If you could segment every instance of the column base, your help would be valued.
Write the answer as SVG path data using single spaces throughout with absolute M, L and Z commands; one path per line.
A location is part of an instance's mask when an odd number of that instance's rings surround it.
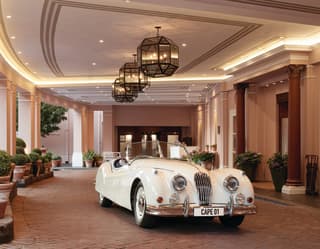
M 282 188 L 282 193 L 290 195 L 300 195 L 305 194 L 306 188 L 305 186 L 298 186 L 284 185 Z
M 83 159 L 82 152 L 73 152 L 72 159 L 72 167 L 83 167 Z

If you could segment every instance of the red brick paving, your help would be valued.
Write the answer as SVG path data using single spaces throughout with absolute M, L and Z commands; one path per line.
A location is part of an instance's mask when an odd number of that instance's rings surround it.
M 254 216 L 248 216 L 239 229 L 227 229 L 217 222 L 213 223 L 205 222 L 191 222 L 172 220 L 166 220 L 161 222 L 158 227 L 148 230 L 137 227 L 131 213 L 119 207 L 115 207 L 108 209 L 99 207 L 97 200 L 97 195 L 94 190 L 94 184 L 95 170 L 67 170 L 55 172 L 55 177 L 18 190 L 18 194 L 13 203 L 13 207 L 15 223 L 15 239 L 9 244 L 0 245 L 0 249 L 58 249 L 62 248 L 93 249 L 107 248 L 114 249 L 137 249 L 209 248 L 292 248 L 318 248 L 320 241 L 320 210 L 301 206 L 284 206 L 263 201 L 258 201 L 259 213 Z

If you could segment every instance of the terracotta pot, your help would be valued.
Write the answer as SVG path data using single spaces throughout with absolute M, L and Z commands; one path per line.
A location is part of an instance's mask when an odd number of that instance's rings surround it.
M 0 202 L 0 219 L 2 219 L 4 217 L 6 208 L 7 207 L 8 199 L 2 199 L 1 197 Z
M 11 182 L 9 183 L 1 183 L 0 186 L 0 193 L 4 194 L 5 196 L 9 197 L 10 194 L 14 184 Z
M 101 159 L 97 160 L 96 161 L 96 167 L 98 167 L 103 163 L 103 159 L 99 160 Z
M 93 160 L 85 160 L 85 164 L 87 168 L 91 168 L 93 163 Z
M 61 165 L 61 160 L 52 160 L 52 167 L 60 167 Z
M 17 181 L 23 178 L 24 174 L 25 174 L 25 170 L 26 166 L 24 165 L 16 165 L 14 169 L 13 176 L 13 181 Z
M 31 173 L 31 171 L 32 163 L 27 163 L 25 166 L 25 173 L 24 174 L 25 176 L 29 176 Z
M 5 183 L 9 183 L 10 181 L 11 174 L 10 176 L 10 174 L 6 176 L 0 176 L 0 184 Z

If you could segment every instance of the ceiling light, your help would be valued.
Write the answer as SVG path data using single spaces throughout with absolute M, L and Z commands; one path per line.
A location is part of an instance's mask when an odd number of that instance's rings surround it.
M 97 65 L 96 62 L 92 62 L 92 66 L 96 66 Z
M 145 75 L 151 77 L 163 77 L 170 76 L 178 69 L 179 65 L 179 48 L 174 42 L 167 38 L 163 36 L 159 36 L 159 32 L 160 26 L 156 26 L 157 32 L 157 37 L 145 38 L 137 48 L 138 60 L 138 65 L 142 70 Z
M 13 40 L 17 38 L 14 36 L 9 37 Z
M 180 44 L 183 46 L 181 47 L 186 47 L 188 45 L 185 43 Z
M 11 19 L 13 17 L 11 15 L 7 15 L 6 17 L 7 19 Z
M 137 98 L 138 94 L 138 92 L 134 89 L 127 85 L 123 84 L 123 79 L 119 78 L 117 78 L 112 85 L 112 96 L 116 102 L 124 103 L 125 102 L 132 102 Z
M 99 43 L 103 44 L 101 43 L 104 43 L 104 40 L 100 39 L 99 42 Z
M 119 78 L 123 79 L 123 83 L 124 85 L 128 85 L 132 88 L 136 90 L 138 92 L 142 92 L 142 91 L 150 86 L 150 82 L 148 81 L 148 77 L 144 74 L 136 61 L 136 54 L 134 54 L 134 62 L 125 63 L 120 69 L 119 72 Z
M 22 54 L 22 52 L 20 51 L 16 52 L 19 54 Z
M 99 89 L 101 87 L 97 86 L 96 85 L 96 89 Z
M 27 62 L 23 63 L 26 65 L 29 65 L 29 63 Z

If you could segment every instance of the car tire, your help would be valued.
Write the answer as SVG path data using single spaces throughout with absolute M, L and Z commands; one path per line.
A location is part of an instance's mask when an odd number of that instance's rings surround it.
M 106 198 L 100 193 L 99 194 L 99 202 L 100 206 L 105 207 L 111 207 L 113 202 L 110 200 Z
M 150 215 L 146 214 L 146 208 L 147 204 L 144 189 L 142 183 L 139 183 L 136 188 L 134 198 L 133 208 L 135 220 L 136 224 L 141 227 L 146 228 L 151 228 L 155 226 L 156 221 L 155 217 Z
M 242 215 L 238 215 L 240 216 L 219 216 L 220 222 L 225 226 L 232 227 L 236 227 L 240 225 L 243 221 L 244 220 L 244 216 Z

